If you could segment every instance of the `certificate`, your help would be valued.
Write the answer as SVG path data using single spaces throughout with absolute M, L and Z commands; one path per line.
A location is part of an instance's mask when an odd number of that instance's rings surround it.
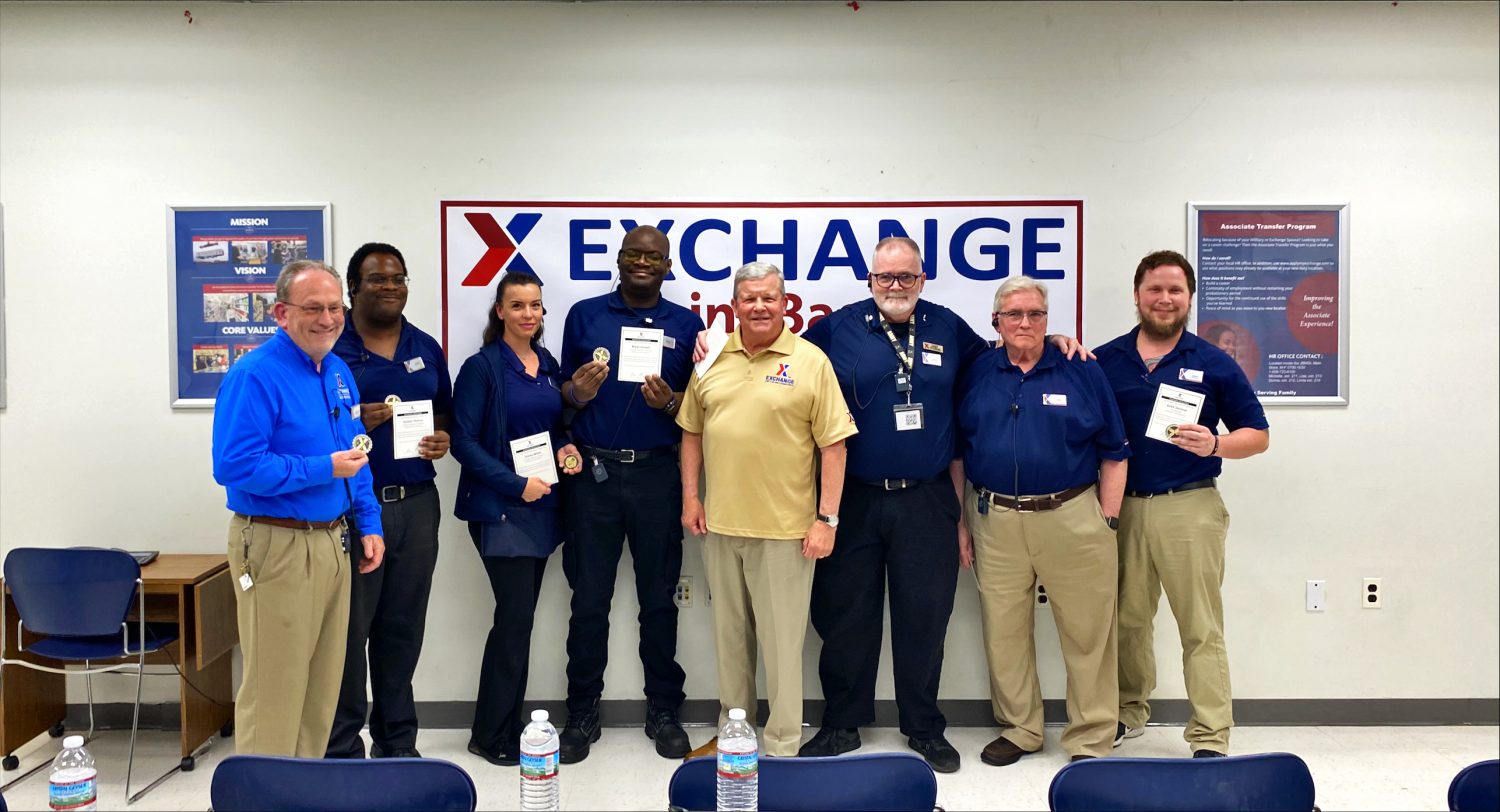
M 618 380 L 632 382 L 644 383 L 647 375 L 660 376 L 665 332 L 661 329 L 649 328 L 621 327 L 620 356 L 618 360 Z
M 558 478 L 549 432 L 542 432 L 533 435 L 510 441 L 514 470 L 521 477 L 535 477 L 549 484 L 557 484 Z
M 419 401 L 403 401 L 392 404 L 393 447 L 395 459 L 406 459 L 420 457 L 418 445 L 422 439 L 434 433 L 434 419 L 431 399 Z
M 707 351 L 703 359 L 695 364 L 694 368 L 700 380 L 717 359 L 728 342 L 730 333 L 721 331 L 711 330 L 706 332 Z
M 1161 383 L 1146 431 L 1146 437 L 1170 443 L 1179 425 L 1197 424 L 1205 398 L 1204 394 Z

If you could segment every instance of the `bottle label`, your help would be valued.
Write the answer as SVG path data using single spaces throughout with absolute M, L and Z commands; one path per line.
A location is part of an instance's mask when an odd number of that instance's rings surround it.
M 52 810 L 76 810 L 96 803 L 97 791 L 96 774 L 75 781 L 51 782 L 49 789 L 49 805 Z
M 742 753 L 728 752 L 721 751 L 718 755 L 717 768 L 719 777 L 737 779 L 749 778 L 758 775 L 758 755 L 756 751 Z
M 558 751 L 554 750 L 546 753 L 532 754 L 522 753 L 520 759 L 520 770 L 522 778 L 528 780 L 543 780 L 556 777 L 558 765 Z

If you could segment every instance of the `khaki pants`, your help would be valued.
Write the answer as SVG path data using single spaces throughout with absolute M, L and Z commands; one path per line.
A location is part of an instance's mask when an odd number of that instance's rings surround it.
M 325 754 L 339 694 L 346 645 L 350 592 L 350 557 L 342 550 L 342 527 L 320 530 L 297 530 L 250 522 L 238 515 L 231 519 L 228 536 L 230 574 L 235 580 L 243 677 L 235 703 L 236 752 L 320 758 Z M 240 589 L 239 579 L 245 568 L 247 543 L 251 590 Z
M 1033 589 L 1039 580 L 1045 586 L 1056 625 L 1067 674 L 1066 704 L 1069 720 L 1060 741 L 1068 755 L 1106 756 L 1111 750 L 1117 718 L 1116 581 L 1118 576 L 1116 541 L 1099 507 L 1096 488 L 1069 501 L 1054 511 L 1020 512 L 992 506 L 984 516 L 978 513 L 976 492 L 970 485 L 966 491 L 965 510 L 975 549 L 974 569 L 979 590 L 993 711 L 998 722 L 1011 727 L 1001 735 L 1023 750 L 1034 752 L 1043 747 L 1043 702 L 1035 665 Z
M 1185 686 L 1193 713 L 1182 735 L 1194 748 L 1227 753 L 1232 716 L 1230 681 L 1225 643 L 1221 592 L 1229 517 L 1217 488 L 1206 488 L 1148 498 L 1126 497 L 1122 506 L 1119 539 L 1119 653 L 1120 721 L 1131 727 L 1142 727 L 1150 717 L 1149 699 L 1157 680 L 1152 627 L 1163 589 L 1177 623 L 1182 646 Z
M 727 722 L 729 708 L 744 708 L 753 724 L 757 705 L 756 672 L 757 640 L 763 642 L 770 714 L 762 735 L 761 753 L 773 756 L 795 756 L 800 745 L 803 704 L 802 654 L 807 630 L 814 562 L 801 556 L 802 540 L 777 540 L 726 536 L 710 532 L 705 539 L 704 556 L 713 607 L 717 666 L 721 709 L 719 727 Z

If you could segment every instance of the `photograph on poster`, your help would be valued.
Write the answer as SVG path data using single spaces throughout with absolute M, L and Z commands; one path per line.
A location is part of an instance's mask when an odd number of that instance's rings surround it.
M 236 240 L 232 243 L 234 251 L 234 261 L 238 263 L 259 265 L 266 262 L 268 254 L 268 243 L 264 240 Z
M 298 260 L 307 258 L 307 241 L 303 239 L 285 239 L 272 241 L 270 246 L 272 261 L 278 265 L 283 265 Z
M 221 292 L 213 290 L 214 286 L 205 286 L 203 294 L 203 320 L 210 323 L 231 322 L 245 322 L 249 319 L 250 303 L 248 294 L 239 292 Z
M 227 371 L 229 364 L 228 345 L 193 345 L 192 352 L 194 373 L 221 373 Z
M 229 254 L 228 242 L 224 240 L 195 240 L 193 244 L 193 261 L 197 263 L 221 263 L 228 262 Z

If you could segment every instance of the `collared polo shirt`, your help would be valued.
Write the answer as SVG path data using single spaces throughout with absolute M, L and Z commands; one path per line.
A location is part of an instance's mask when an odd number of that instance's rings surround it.
M 1038 363 L 1025 373 L 1010 361 L 1004 348 L 990 348 L 976 361 L 964 385 L 958 413 L 960 438 L 967 479 L 976 485 L 1001 494 L 1024 496 L 1050 494 L 1099 481 L 1100 460 L 1125 460 L 1131 455 L 1121 417 L 1100 365 L 1082 360 L 1068 361 L 1049 340 Z
M 828 358 L 816 346 L 785 329 L 771 346 L 751 356 L 746 353 L 738 330 L 731 336 L 717 359 L 700 380 L 696 372 L 691 378 L 677 421 L 682 430 L 702 435 L 707 485 L 706 513 L 708 530 L 722 535 L 772 539 L 802 539 L 816 519 L 815 452 L 857 433 Z
M 686 308 L 662 298 L 651 308 L 630 308 L 618 291 L 576 302 L 566 318 L 561 359 L 562 380 L 570 379 L 579 367 L 591 361 L 596 348 L 603 347 L 611 353 L 609 374 L 596 396 L 577 412 L 570 427 L 579 444 L 608 449 L 649 449 L 673 445 L 680 440 L 680 430 L 668 413 L 652 408 L 641 395 L 641 383 L 619 381 L 618 376 L 622 327 L 660 328 L 675 346 L 664 346 L 661 376 L 674 392 L 684 391 L 693 369 L 692 356 L 697 335 L 705 329 L 701 318 Z
M 549 353 L 538 352 L 538 370 L 536 376 L 530 375 L 514 350 L 503 339 L 497 344 L 505 364 L 505 379 L 504 384 L 506 416 L 505 445 L 499 456 L 515 472 L 515 464 L 509 445 L 511 441 L 546 432 L 551 435 L 553 456 L 567 442 L 561 431 L 562 400 L 557 364 Z M 558 490 L 555 485 L 553 490 L 532 504 L 540 506 L 554 506 L 558 499 Z
M 451 378 L 445 356 L 438 342 L 403 318 L 394 358 L 390 359 L 369 351 L 354 324 L 352 314 L 346 313 L 346 328 L 332 350 L 349 366 L 364 403 L 377 403 L 394 394 L 403 401 L 432 400 L 434 416 L 452 414 Z M 433 462 L 419 457 L 397 460 L 393 454 L 393 421 L 389 420 L 367 432 L 373 442 L 369 466 L 376 489 L 391 485 L 405 485 L 431 481 L 437 476 Z
M 955 455 L 955 410 L 958 382 L 971 363 L 985 351 L 987 345 L 956 313 L 940 305 L 919 299 L 908 324 L 916 326 L 911 398 L 896 391 L 896 372 L 904 368 L 880 323 L 880 314 L 872 298 L 845 306 L 811 326 L 802 336 L 823 350 L 834 367 L 841 391 L 860 432 L 849 440 L 846 478 L 872 483 L 888 479 L 931 479 L 945 473 Z M 909 403 L 922 405 L 923 428 L 897 432 L 895 406 Z M 906 330 L 894 331 L 903 349 L 907 346 Z
M 279 328 L 273 337 L 231 367 L 220 387 L 215 405 L 212 448 L 214 479 L 226 489 L 226 506 L 237 513 L 312 521 L 333 521 L 353 509 L 361 533 L 383 535 L 380 508 L 373 495 L 371 475 L 366 465 L 353 478 L 334 478 L 331 454 L 352 448 L 352 439 L 364 429 L 350 414 L 359 394 L 348 366 L 331 351 L 319 367 Z
M 1174 348 L 1149 372 L 1136 347 L 1140 327 L 1136 328 L 1096 349 L 1097 362 L 1107 377 L 1121 412 L 1134 453 L 1127 474 L 1127 488 L 1134 491 L 1160 492 L 1206 478 L 1216 477 L 1222 472 L 1222 459 L 1216 456 L 1202 457 L 1169 443 L 1144 437 L 1161 383 L 1206 395 L 1198 423 L 1217 433 L 1221 421 L 1231 431 L 1241 428 L 1269 429 L 1264 409 L 1239 365 L 1223 351 L 1185 330 Z

